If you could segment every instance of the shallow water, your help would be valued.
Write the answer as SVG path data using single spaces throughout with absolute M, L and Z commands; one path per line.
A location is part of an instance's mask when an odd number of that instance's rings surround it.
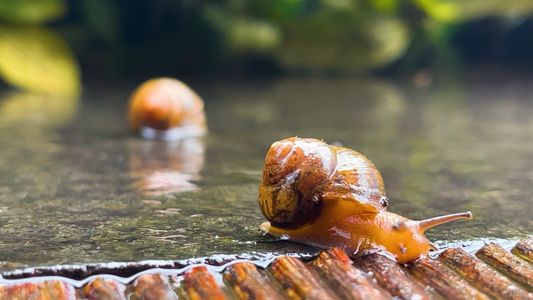
M 112 87 L 86 85 L 82 99 L 35 96 L 4 90 L 0 96 L 0 270 L 30 266 L 158 259 L 176 260 L 222 254 L 287 252 L 316 253 L 318 249 L 262 236 L 258 228 L 264 220 L 257 205 L 257 195 L 264 157 L 271 143 L 290 136 L 313 137 L 355 149 L 370 158 L 382 173 L 390 201 L 389 210 L 414 219 L 467 210 L 474 212 L 474 220 L 461 220 L 428 230 L 427 235 L 433 241 L 480 241 L 486 238 L 512 239 L 533 234 L 533 159 L 533 87 L 528 80 L 493 76 L 470 76 L 465 79 L 422 87 L 406 82 L 399 84 L 373 79 L 287 79 L 258 82 L 194 82 L 190 83 L 206 102 L 209 133 L 205 138 L 171 142 L 144 140 L 128 131 L 125 113 L 127 98 L 135 84 Z

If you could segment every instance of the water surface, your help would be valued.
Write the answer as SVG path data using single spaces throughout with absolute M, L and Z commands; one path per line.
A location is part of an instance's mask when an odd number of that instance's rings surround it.
M 128 130 L 125 109 L 128 95 L 137 83 L 113 87 L 88 84 L 81 99 L 65 99 L 49 96 L 38 96 L 3 90 L 0 96 L 0 248 L 1 271 L 15 267 L 158 259 L 176 260 L 220 254 L 259 253 L 317 253 L 318 249 L 262 236 L 258 228 L 264 220 L 257 205 L 258 189 L 264 157 L 272 142 L 291 136 L 314 137 L 355 149 L 370 158 L 382 173 L 390 203 L 389 210 L 414 219 L 467 210 L 474 212 L 475 219 L 458 221 L 429 230 L 426 235 L 433 241 L 478 241 L 485 238 L 511 239 L 533 234 L 532 206 L 533 176 L 533 88 L 526 79 L 471 76 L 461 81 L 418 87 L 409 81 L 399 84 L 373 79 L 306 78 L 248 82 L 190 82 L 196 91 L 205 99 L 209 133 L 205 138 L 171 142 L 143 140 Z

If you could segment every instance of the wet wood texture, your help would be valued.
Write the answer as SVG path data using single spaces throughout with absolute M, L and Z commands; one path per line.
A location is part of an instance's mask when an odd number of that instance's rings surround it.
M 224 277 L 226 281 L 231 286 L 236 297 L 240 299 L 250 299 L 263 300 L 270 299 L 275 300 L 280 299 L 284 299 L 281 295 L 281 290 L 276 288 L 276 286 L 272 285 L 268 277 L 264 272 L 260 272 L 253 263 L 245 262 L 231 264 L 224 273 Z
M 205 266 L 196 267 L 185 273 L 183 282 L 185 286 L 185 290 L 189 299 L 193 300 L 200 299 L 225 299 L 224 293 L 219 285 L 218 285 L 213 276 Z
M 533 267 L 526 262 L 514 256 L 501 247 L 495 244 L 487 244 L 476 252 L 477 257 L 521 285 L 526 289 L 531 292 L 533 291 Z
M 97 277 L 86 285 L 84 289 L 84 297 L 89 300 L 105 299 L 114 300 L 126 300 L 125 291 L 125 285 L 115 280 L 99 277 Z
M 316 267 L 321 277 L 328 281 L 329 285 L 333 287 L 336 292 L 340 295 L 342 299 L 389 299 L 391 296 L 386 291 L 382 290 L 372 281 L 372 277 L 367 273 L 355 267 L 350 259 L 343 251 L 338 248 L 332 248 L 321 253 L 311 264 Z
M 152 274 L 145 274 L 139 277 L 133 284 L 134 288 L 134 292 L 130 298 L 131 299 L 154 300 L 160 299 L 163 300 L 173 300 L 178 298 L 171 285 L 170 284 L 168 277 L 157 273 Z
M 427 258 L 423 258 L 407 265 L 407 268 L 415 278 L 436 290 L 441 295 L 448 299 L 475 299 L 486 300 L 490 299 L 489 297 L 472 286 L 465 280 L 455 273 L 446 268 L 444 265 L 435 260 Z
M 0 300 L 9 299 L 128 299 L 132 300 L 171 299 L 362 299 L 533 299 L 532 271 L 533 265 L 521 259 L 531 254 L 531 239 L 524 239 L 518 243 L 511 253 L 496 245 L 488 244 L 481 248 L 476 254 L 481 260 L 459 248 L 447 249 L 439 255 L 438 260 L 423 258 L 405 265 L 399 264 L 382 255 L 374 254 L 352 259 L 336 247 L 323 252 L 308 264 L 297 257 L 283 256 L 276 259 L 265 268 L 248 261 L 231 261 L 221 269 L 206 265 L 194 266 L 179 270 L 160 270 L 146 271 L 141 275 L 122 280 L 106 275 L 91 276 L 85 284 L 74 285 L 72 280 L 44 277 L 20 280 L 1 279 L 0 284 Z
M 297 258 L 289 256 L 279 257 L 271 266 L 270 270 L 273 276 L 282 286 L 287 295 L 291 299 L 340 299 L 325 283 L 310 267 Z
M 412 279 L 404 270 L 400 265 L 382 255 L 376 254 L 370 254 L 356 260 L 356 264 L 360 265 L 365 270 L 372 273 L 372 276 L 376 279 L 380 286 L 389 292 L 393 296 L 398 299 L 433 299 L 433 296 L 421 285 Z
M 27 299 L 54 300 L 76 300 L 76 291 L 73 285 L 59 280 L 47 280 L 41 282 L 10 285 L 0 285 L 0 299 L 4 300 L 23 300 Z
M 526 260 L 533 264 L 533 238 L 527 238 L 518 242 L 516 246 L 512 249 L 512 253 L 520 257 L 521 258 Z
M 445 250 L 439 255 L 439 259 L 449 267 L 467 280 L 475 287 L 492 297 L 499 299 L 533 299 L 533 294 L 529 294 L 514 283 L 509 279 L 478 259 L 474 256 L 459 248 L 455 248 Z

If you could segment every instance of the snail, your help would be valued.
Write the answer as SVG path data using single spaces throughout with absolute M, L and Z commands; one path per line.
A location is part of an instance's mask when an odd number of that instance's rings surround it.
M 472 218 L 471 212 L 466 212 L 437 217 L 421 221 L 414 221 L 386 210 L 388 203 L 381 174 L 370 160 L 356 151 L 342 147 L 329 145 L 320 140 L 294 137 L 274 142 L 266 155 L 258 201 L 262 213 L 268 221 L 260 225 L 263 232 L 297 242 L 323 248 L 332 247 L 339 247 L 351 256 L 361 255 L 367 252 L 385 250 L 394 256 L 399 263 L 405 263 L 416 259 L 437 248 L 422 234 L 427 228 L 460 218 Z
M 155 139 L 173 140 L 187 137 L 203 135 L 206 131 L 206 121 L 203 101 L 194 91 L 181 81 L 171 78 L 155 78 L 147 81 L 140 85 L 132 94 L 129 101 L 129 117 L 130 127 L 134 130 L 139 131 L 143 137 Z

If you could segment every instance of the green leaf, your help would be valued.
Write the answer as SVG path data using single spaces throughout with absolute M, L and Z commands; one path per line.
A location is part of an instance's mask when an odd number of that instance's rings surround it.
M 20 88 L 43 93 L 67 95 L 77 95 L 80 90 L 80 72 L 75 58 L 69 47 L 63 39 L 53 31 L 40 27 L 0 27 L 0 76 L 8 83 Z
M 271 51 L 279 45 L 280 41 L 280 33 L 277 27 L 266 21 L 246 18 L 235 18 L 229 23 L 228 38 L 229 46 L 234 54 L 241 54 L 246 52 L 257 53 L 266 53 Z
M 27 24 L 39 24 L 56 19 L 64 15 L 66 11 L 66 6 L 62 0 L 0 0 L 0 20 L 14 23 Z
M 397 0 L 368 0 L 367 3 L 379 11 L 389 13 L 397 12 L 398 10 L 399 5 L 399 1 Z
M 527 0 L 509 0 L 505 1 L 497 0 L 471 0 L 467 1 L 461 0 L 415 0 L 414 3 L 416 4 L 432 18 L 437 21 L 446 22 L 455 22 L 488 16 L 528 16 L 533 10 L 533 1 Z
M 399 58 L 406 52 L 411 40 L 411 32 L 406 24 L 401 19 L 391 16 L 367 13 L 363 18 L 358 18 L 351 12 L 341 12 L 323 11 L 294 23 L 287 28 L 285 36 L 278 53 L 281 63 L 290 69 L 317 71 L 338 71 L 348 73 L 361 73 L 386 66 Z

